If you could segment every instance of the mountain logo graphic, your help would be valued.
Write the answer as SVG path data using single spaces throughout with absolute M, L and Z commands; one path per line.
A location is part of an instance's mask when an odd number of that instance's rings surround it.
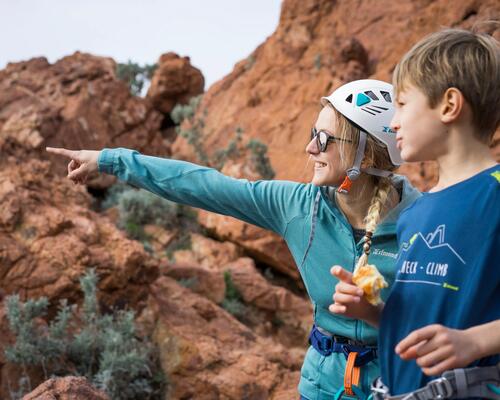
M 426 245 L 429 250 L 433 250 L 441 248 L 448 248 L 451 253 L 464 265 L 467 263 L 465 261 L 459 254 L 450 244 L 445 242 L 446 227 L 444 224 L 438 226 L 435 231 L 430 233 L 425 236 L 420 232 L 415 233 L 407 243 L 406 242 L 402 244 L 402 252 L 407 252 L 411 248 L 415 241 L 419 239 Z
M 492 173 L 491 172 L 491 176 L 493 176 L 500 184 L 500 171 L 496 171 Z

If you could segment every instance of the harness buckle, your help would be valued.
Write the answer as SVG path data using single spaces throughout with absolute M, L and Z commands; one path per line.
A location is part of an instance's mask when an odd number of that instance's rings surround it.
M 344 355 L 347 360 L 351 352 L 357 352 L 358 354 L 356 359 L 355 366 L 363 366 L 377 357 L 374 349 L 368 348 L 361 346 L 356 346 L 348 344 L 343 344 L 341 348 Z
M 374 358 L 371 349 L 368 349 L 363 351 L 358 354 L 357 362 L 356 364 L 361 366 L 366 364 Z
M 319 342 L 319 344 L 321 348 L 324 352 L 331 353 L 331 352 L 333 348 L 333 340 L 330 338 L 326 336 L 321 336 Z
M 452 396 L 454 392 L 453 387 L 450 381 L 444 377 L 440 377 L 428 383 L 428 387 L 432 390 L 434 399 L 446 399 Z

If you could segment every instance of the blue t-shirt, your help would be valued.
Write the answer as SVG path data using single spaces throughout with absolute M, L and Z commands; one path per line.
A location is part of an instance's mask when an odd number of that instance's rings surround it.
M 399 250 L 396 279 L 384 309 L 379 330 L 380 359 L 382 380 L 393 395 L 403 394 L 424 386 L 430 380 L 435 378 L 424 375 L 415 360 L 403 361 L 394 351 L 395 346 L 411 332 L 428 325 L 437 323 L 455 329 L 463 329 L 500 319 L 500 165 L 490 168 L 466 180 L 438 192 L 424 194 L 401 214 L 397 229 Z M 499 360 L 498 355 L 481 360 L 473 365 L 493 365 Z

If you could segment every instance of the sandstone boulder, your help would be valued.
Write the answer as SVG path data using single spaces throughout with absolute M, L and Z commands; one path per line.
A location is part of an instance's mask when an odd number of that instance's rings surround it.
M 226 264 L 237 259 L 241 253 L 241 249 L 230 241 L 220 242 L 196 233 L 190 233 L 190 249 L 186 249 L 175 251 L 173 255 L 175 263 L 185 264 L 198 265 L 207 270 L 220 272 Z
M 170 378 L 169 398 L 176 399 L 186 398 L 209 399 L 266 399 L 281 398 L 293 388 L 295 394 L 299 376 L 298 372 L 304 355 L 304 350 L 290 350 L 270 340 L 257 336 L 250 330 L 212 302 L 180 286 L 169 277 L 161 277 L 154 283 L 148 309 L 154 310 L 149 317 L 154 328 L 154 339 L 159 347 L 162 368 Z
M 221 304 L 225 296 L 226 287 L 223 275 L 220 271 L 210 270 L 198 265 L 182 264 L 169 264 L 162 265 L 162 270 L 163 274 L 174 279 L 180 284 L 188 288 L 194 292 L 212 301 L 217 304 Z
M 109 397 L 103 392 L 94 388 L 84 377 L 71 377 L 57 378 L 53 378 L 43 383 L 30 393 L 24 396 L 21 400 L 52 400 L 56 399 L 61 400 L 109 400 Z
M 169 156 L 171 139 L 163 136 L 165 125 L 171 125 L 170 116 L 154 109 L 156 101 L 175 104 L 182 101 L 192 93 L 199 93 L 203 89 L 201 73 L 190 66 L 187 58 L 182 59 L 171 53 L 160 59 L 160 67 L 154 80 L 163 84 L 156 84 L 151 90 L 155 93 L 153 105 L 149 100 L 131 95 L 127 85 L 116 77 L 116 63 L 111 59 L 78 52 L 51 64 L 43 57 L 24 62 L 12 63 L 0 72 L 0 147 L 14 149 L 39 158 L 51 160 L 57 173 L 64 174 L 66 170 L 66 163 L 64 159 L 45 153 L 45 146 L 64 147 L 71 149 L 100 149 L 106 147 L 128 147 L 152 155 Z M 102 176 L 89 182 L 90 187 L 103 188 L 113 183 L 114 179 L 108 176 Z M 176 89 L 186 79 L 189 87 Z M 186 78 L 190 73 L 194 78 Z
M 176 104 L 187 104 L 191 98 L 203 93 L 204 87 L 204 78 L 200 70 L 191 65 L 189 57 L 181 57 L 174 53 L 170 52 L 162 55 L 157 62 L 157 68 L 154 73 L 146 98 L 150 100 L 154 108 L 163 114 L 169 114 L 173 109 Z
M 109 303 L 136 306 L 147 295 L 147 285 L 158 276 L 158 264 L 148 256 L 140 242 L 128 240 L 123 232 L 117 229 L 107 218 L 99 216 L 91 210 L 91 198 L 84 187 L 71 184 L 66 178 L 52 175 L 49 162 L 34 159 L 9 157 L 0 161 L 0 288 L 5 294 L 18 293 L 24 298 L 46 296 L 51 302 L 65 297 L 73 300 L 81 298 L 78 279 L 90 268 L 95 268 L 100 280 L 99 286 L 103 289 Z

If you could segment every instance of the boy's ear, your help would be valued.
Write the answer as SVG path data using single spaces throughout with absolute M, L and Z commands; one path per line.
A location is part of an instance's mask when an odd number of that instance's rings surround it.
M 464 105 L 465 98 L 460 90 L 456 88 L 452 87 L 446 90 L 442 97 L 440 107 L 440 111 L 441 121 L 444 123 L 450 123 L 456 121 L 459 117 L 462 112 Z

